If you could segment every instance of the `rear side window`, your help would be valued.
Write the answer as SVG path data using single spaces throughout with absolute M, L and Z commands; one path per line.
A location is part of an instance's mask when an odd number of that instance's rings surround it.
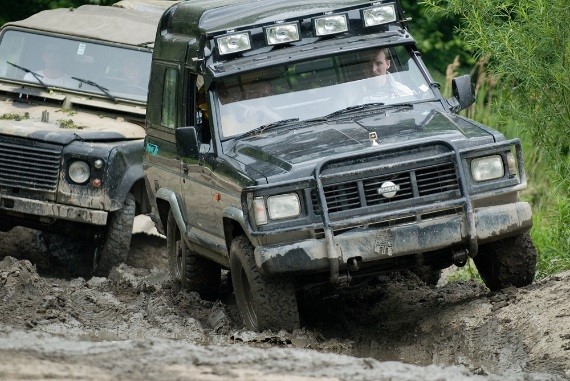
M 162 101 L 161 124 L 166 127 L 174 129 L 176 126 L 176 100 L 178 77 L 178 73 L 177 69 L 171 68 L 167 68 L 165 72 Z

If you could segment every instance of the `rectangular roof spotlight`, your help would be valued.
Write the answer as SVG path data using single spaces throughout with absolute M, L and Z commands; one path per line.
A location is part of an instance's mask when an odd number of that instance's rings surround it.
M 364 26 L 368 27 L 385 24 L 393 22 L 397 20 L 397 16 L 396 11 L 394 4 L 385 5 L 368 8 L 362 10 L 362 18 L 364 21 Z

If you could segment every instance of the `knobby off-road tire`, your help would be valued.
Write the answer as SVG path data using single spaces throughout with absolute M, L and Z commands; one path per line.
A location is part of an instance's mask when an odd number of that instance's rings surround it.
M 95 266 L 95 275 L 100 276 L 107 277 L 113 267 L 117 266 L 127 260 L 131 239 L 136 205 L 135 200 L 132 194 L 128 193 L 122 208 L 114 212 L 110 213 L 103 244 L 97 256 Z
M 248 329 L 258 331 L 268 330 L 277 331 L 284 329 L 290 331 L 300 327 L 299 313 L 294 286 L 290 280 L 280 276 L 265 276 L 259 272 L 254 258 L 253 247 L 247 238 L 243 236 L 238 236 L 232 242 L 230 252 L 230 271 L 237 305 L 240 311 L 245 324 Z
M 177 224 L 172 211 L 169 211 L 167 222 L 167 246 L 171 278 L 175 291 L 181 289 L 197 292 L 201 298 L 208 300 L 215 300 L 219 295 L 219 291 L 221 279 L 221 266 L 217 263 L 201 256 L 189 248 L 185 241 L 182 239 L 181 232 Z
M 522 234 L 481 246 L 478 253 L 473 259 L 480 275 L 486 285 L 490 290 L 495 291 L 509 286 L 522 287 L 531 284 L 534 278 L 536 270 L 537 253 L 529 233 L 527 232 Z

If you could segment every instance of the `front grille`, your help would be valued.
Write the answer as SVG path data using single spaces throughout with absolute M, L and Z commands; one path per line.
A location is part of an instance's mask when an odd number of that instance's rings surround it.
M 62 153 L 62 148 L 61 146 L 30 141 L 23 139 L 17 139 L 0 137 L 0 187 L 14 189 L 21 189 L 37 191 L 44 191 L 55 192 L 58 182 L 59 172 Z
M 349 211 L 428 196 L 436 196 L 447 192 L 460 190 L 454 163 L 448 160 L 447 162 L 423 166 L 419 163 L 420 167 L 394 173 L 375 175 L 362 179 L 353 180 L 345 182 L 324 185 L 324 192 L 329 214 L 333 214 L 337 212 Z M 397 185 L 399 189 L 394 197 L 388 199 L 378 192 L 382 185 L 389 181 Z M 321 214 L 316 188 L 312 190 L 312 196 L 313 211 L 317 215 Z

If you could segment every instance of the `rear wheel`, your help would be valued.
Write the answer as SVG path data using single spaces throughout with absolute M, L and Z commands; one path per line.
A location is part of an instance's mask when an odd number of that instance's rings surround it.
M 167 246 L 170 266 L 171 278 L 176 288 L 197 292 L 201 298 L 209 300 L 214 300 L 218 297 L 221 278 L 221 266 L 214 262 L 199 255 L 194 251 L 190 249 L 182 237 L 180 230 L 171 210 L 168 215 L 167 226 Z
M 243 236 L 238 236 L 232 242 L 230 252 L 230 270 L 237 304 L 247 328 L 258 331 L 269 330 L 278 331 L 282 329 L 292 331 L 300 326 L 299 314 L 294 286 L 291 280 L 283 277 L 275 276 L 268 277 L 261 274 L 255 262 L 253 251 L 253 247 L 247 238 Z
M 502 240 L 480 246 L 479 252 L 473 259 L 481 277 L 488 288 L 494 291 L 510 286 L 521 287 L 528 285 L 533 281 L 536 271 L 537 253 L 529 233 L 528 232 L 512 237 L 506 238 Z

